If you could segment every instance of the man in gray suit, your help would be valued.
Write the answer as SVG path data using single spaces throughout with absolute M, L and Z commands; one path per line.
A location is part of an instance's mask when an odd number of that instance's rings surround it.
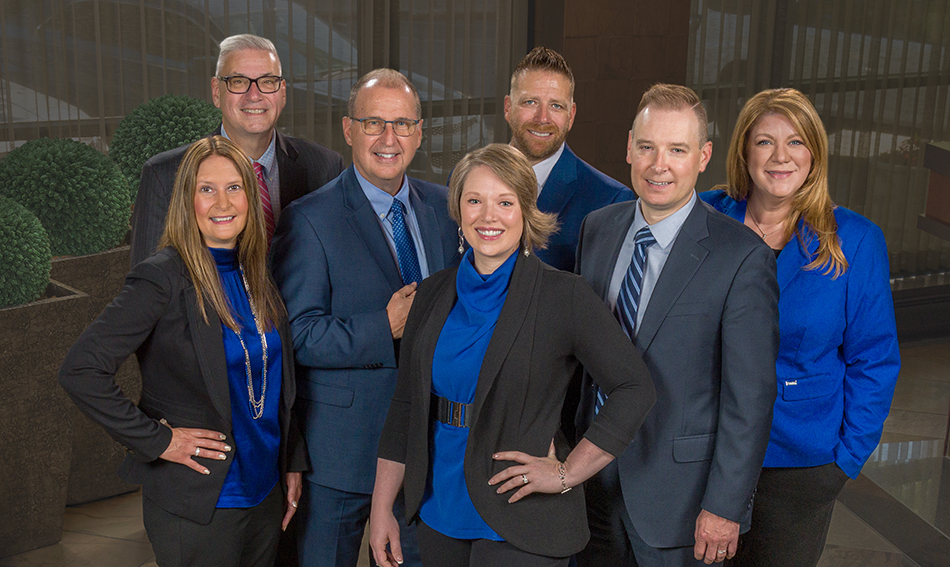
M 776 390 L 775 367 L 778 339 L 776 265 L 773 252 L 751 230 L 717 212 L 698 199 L 693 187 L 711 157 L 712 145 L 706 138 L 707 118 L 698 96 L 687 87 L 659 84 L 643 95 L 628 141 L 627 159 L 638 200 L 612 205 L 590 214 L 582 225 L 576 267 L 612 309 L 641 352 L 656 384 L 657 402 L 635 438 L 618 460 L 588 482 L 587 495 L 592 541 L 578 559 L 580 567 L 603 565 L 676 566 L 719 562 L 735 553 L 739 533 L 749 528 L 753 493 L 767 445 Z M 581 431 L 597 407 L 598 389 L 588 378 L 585 382 L 578 422 Z
M 211 78 L 212 100 L 222 112 L 222 125 L 211 134 L 225 136 L 238 145 L 260 171 L 261 193 L 267 215 L 269 209 L 268 230 L 272 232 L 281 210 L 294 200 L 319 188 L 343 172 L 343 160 L 340 154 L 316 143 L 280 134 L 276 129 L 276 124 L 286 101 L 286 83 L 281 77 L 281 64 L 273 44 L 269 39 L 247 34 L 229 36 L 221 42 L 215 77 Z M 155 155 L 144 164 L 132 218 L 131 263 L 132 267 L 155 252 L 163 230 L 176 172 L 189 145 Z

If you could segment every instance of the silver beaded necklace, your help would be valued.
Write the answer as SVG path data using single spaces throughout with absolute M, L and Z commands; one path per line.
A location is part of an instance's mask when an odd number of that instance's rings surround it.
M 259 401 L 255 398 L 252 379 L 251 365 L 249 352 L 243 340 L 240 330 L 234 331 L 238 338 L 244 352 L 250 412 L 253 420 L 259 419 L 263 414 L 265 401 L 267 381 L 267 372 L 268 350 L 266 338 L 257 316 L 254 312 L 254 307 L 251 299 L 251 295 L 243 267 L 243 265 L 239 266 L 243 284 L 247 294 L 248 300 L 254 320 L 256 329 L 262 345 L 263 356 L 262 357 L 262 389 L 261 396 Z

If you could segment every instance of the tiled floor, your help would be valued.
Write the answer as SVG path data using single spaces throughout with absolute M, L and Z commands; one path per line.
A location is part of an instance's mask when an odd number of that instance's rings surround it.
M 950 566 L 950 554 L 941 554 L 950 540 L 950 463 L 942 454 L 950 409 L 950 339 L 902 345 L 902 370 L 881 444 L 863 471 L 864 477 L 849 484 L 847 497 L 837 503 L 827 543 L 819 567 L 927 567 Z M 33 551 L 0 559 L 0 567 L 151 567 L 156 564 L 142 524 L 140 494 L 134 493 L 90 504 L 67 507 L 63 538 L 60 543 Z M 905 508 L 912 512 L 908 516 L 919 522 L 914 529 L 927 528 L 931 553 L 922 552 L 913 537 L 907 538 L 907 525 L 895 525 L 894 517 L 901 517 L 899 513 L 882 519 L 877 513 L 883 508 Z M 861 490 L 871 486 L 886 503 L 869 505 Z M 359 567 L 368 567 L 367 554 L 363 551 Z M 937 540 L 939 549 L 934 556 L 932 540 Z M 904 543 L 904 550 L 899 549 L 891 540 Z M 881 533 L 892 534 L 890 540 Z M 864 515 L 860 518 L 853 508 Z

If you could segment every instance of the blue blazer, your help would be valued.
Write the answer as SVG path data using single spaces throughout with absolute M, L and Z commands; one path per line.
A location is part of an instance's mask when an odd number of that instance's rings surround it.
M 564 271 L 574 271 L 575 253 L 582 221 L 589 213 L 613 203 L 632 200 L 636 197 L 630 189 L 594 168 L 579 158 L 565 145 L 564 151 L 552 170 L 538 198 L 537 205 L 542 212 L 557 214 L 560 225 L 559 231 L 550 237 L 546 249 L 537 251 L 538 257 L 547 264 Z
M 818 270 L 804 270 L 817 250 L 818 242 L 800 220 L 797 233 L 805 235 L 807 247 L 795 236 L 777 257 L 777 275 L 780 291 L 779 311 L 781 340 L 776 369 L 778 388 L 770 439 L 764 463 L 765 467 L 795 467 L 816 466 L 835 462 L 848 476 L 855 478 L 880 440 L 884 421 L 888 414 L 900 366 L 894 310 L 889 281 L 889 264 L 884 235 L 878 227 L 863 216 L 838 206 L 834 211 L 841 246 L 848 263 L 848 270 L 836 279 Z M 701 193 L 701 198 L 722 212 L 742 222 L 746 212 L 746 201 L 737 202 L 720 190 Z
M 368 494 L 373 491 L 378 443 L 396 382 L 398 344 L 393 340 L 386 309 L 393 293 L 403 286 L 398 266 L 378 220 L 351 167 L 321 189 L 295 201 L 282 211 L 272 244 L 272 271 L 288 309 L 298 374 L 296 410 L 307 446 L 313 451 L 308 481 L 340 490 Z M 445 187 L 410 178 L 410 200 L 420 227 L 430 274 L 459 263 L 457 226 L 448 216 Z

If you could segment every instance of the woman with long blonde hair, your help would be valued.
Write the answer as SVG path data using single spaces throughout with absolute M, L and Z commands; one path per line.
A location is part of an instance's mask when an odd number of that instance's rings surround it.
M 735 564 L 804 567 L 818 564 L 830 523 L 835 499 L 849 477 L 855 478 L 878 443 L 889 408 L 900 365 L 886 245 L 882 231 L 868 219 L 831 202 L 828 185 L 828 139 L 820 117 L 806 96 L 795 89 L 772 89 L 757 94 L 743 106 L 726 157 L 728 182 L 699 197 L 750 228 L 776 252 L 779 288 L 780 344 L 776 368 L 778 388 L 769 443 L 754 500 L 751 530 L 741 537 Z
M 290 414 L 294 393 L 292 345 L 283 304 L 266 268 L 267 238 L 256 176 L 244 152 L 226 138 L 216 136 L 198 140 L 187 150 L 177 175 L 159 251 L 132 269 L 121 292 L 74 344 L 61 367 L 59 381 L 83 412 L 130 450 L 118 473 L 129 482 L 142 485 L 144 522 L 159 565 L 273 565 L 281 527 L 286 528 L 296 508 L 306 456 Z M 143 395 L 137 405 L 120 392 L 113 379 L 118 368 L 134 351 L 142 372 Z

